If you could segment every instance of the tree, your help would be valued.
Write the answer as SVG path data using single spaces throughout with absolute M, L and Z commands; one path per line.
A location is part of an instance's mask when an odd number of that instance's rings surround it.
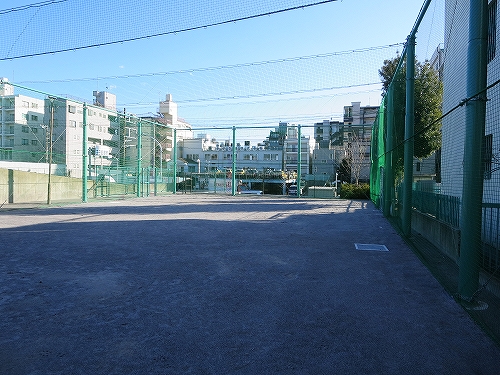
M 350 173 L 352 181 L 348 182 L 354 182 L 357 186 L 359 183 L 359 181 L 363 174 L 366 174 L 369 169 L 369 159 L 367 162 L 366 154 L 370 144 L 369 139 L 365 136 L 363 131 L 358 130 L 354 130 L 349 137 L 348 142 L 347 153 L 347 157 L 346 159 L 349 163 Z
M 339 173 L 338 177 L 340 181 L 347 182 L 351 183 L 351 162 L 348 158 L 343 158 L 339 167 Z
M 415 125 L 414 130 L 415 138 L 414 157 L 421 159 L 429 156 L 435 151 L 441 147 L 441 122 L 436 120 L 440 118 L 442 113 L 441 109 L 443 86 L 437 71 L 435 71 L 427 60 L 423 63 L 416 61 L 415 68 L 415 98 L 414 111 Z M 379 72 L 383 86 L 382 91 L 382 95 L 386 95 L 392 82 L 394 93 L 393 97 L 394 109 L 395 140 L 394 145 L 403 145 L 405 128 L 406 82 L 406 58 L 403 62 L 400 69 L 396 72 L 401 56 L 396 57 L 385 61 Z M 396 163 L 403 156 L 396 152 Z

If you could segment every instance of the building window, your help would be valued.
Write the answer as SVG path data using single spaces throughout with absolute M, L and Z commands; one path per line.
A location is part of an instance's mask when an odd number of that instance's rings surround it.
M 36 133 L 34 134 L 38 133 L 38 128 L 33 128 L 31 129 L 32 133 Z
M 34 121 L 38 121 L 38 116 L 36 115 L 31 115 L 31 120 Z
M 72 120 L 69 121 L 69 126 L 75 128 L 76 128 L 76 121 Z
M 487 55 L 487 59 L 488 63 L 494 59 L 496 52 L 496 32 L 497 26 L 496 22 L 497 16 L 497 0 L 494 0 L 489 3 L 488 10 L 488 40 Z
M 421 171 L 421 162 L 417 162 L 416 165 L 416 170 L 417 172 Z
M 27 126 L 22 126 L 22 132 L 25 133 L 29 133 L 29 127 Z
M 31 145 L 36 146 L 38 142 L 36 141 L 38 140 L 31 140 Z
M 22 139 L 22 145 L 28 145 L 29 144 L 29 140 L 27 139 Z
M 492 170 L 493 148 L 493 134 L 487 134 L 483 139 L 483 161 L 484 175 L 484 179 L 488 180 L 492 178 Z
M 0 149 L 0 160 L 12 160 L 12 150 L 4 150 Z
M 68 105 L 68 112 L 71 113 L 76 113 L 76 106 L 70 105 Z
M 34 109 L 38 108 L 38 103 L 31 103 L 31 108 L 36 108 Z

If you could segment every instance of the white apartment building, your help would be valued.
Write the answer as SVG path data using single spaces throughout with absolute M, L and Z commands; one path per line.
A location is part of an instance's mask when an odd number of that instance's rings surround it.
M 287 123 L 280 123 L 279 130 L 273 131 L 266 141 L 252 146 L 248 140 L 242 144 L 237 143 L 235 147 L 235 153 L 236 169 L 272 170 L 288 172 L 296 172 L 298 167 L 298 127 Z M 181 151 L 180 155 L 190 167 L 191 172 L 198 171 L 195 167 L 198 163 L 201 172 L 232 169 L 233 151 L 231 139 L 220 142 L 213 139 L 210 135 L 200 134 L 195 138 L 182 140 L 178 145 Z M 301 174 L 308 174 L 310 161 L 310 138 L 306 136 L 301 136 Z M 281 134 L 278 139 L 274 136 Z
M 165 101 L 160 101 L 158 111 L 161 116 L 151 117 L 144 117 L 142 118 L 156 124 L 155 126 L 143 129 L 144 136 L 142 142 L 143 148 L 143 160 L 149 160 L 145 155 L 149 156 L 152 159 L 156 160 L 155 164 L 158 168 L 159 165 L 174 159 L 173 151 L 174 149 L 174 128 L 175 130 L 175 137 L 177 144 L 182 146 L 183 139 L 193 139 L 193 133 L 192 126 L 183 119 L 178 116 L 178 106 L 173 100 L 172 94 L 167 94 Z M 181 158 L 182 150 L 176 155 Z
M 2 78 L 2 83 L 0 83 L 0 160 L 20 162 L 42 163 L 47 161 L 47 150 L 45 146 L 46 140 L 46 130 L 44 126 L 44 100 L 21 95 L 14 95 L 14 87 L 9 84 L 7 78 Z
M 197 138 L 183 139 L 179 145 L 182 151 L 181 156 L 189 165 L 192 172 L 198 172 L 198 170 L 203 173 L 217 170 L 222 171 L 232 169 L 232 145 L 230 141 L 218 142 L 207 134 L 198 134 Z M 281 170 L 283 163 L 283 154 L 282 150 L 268 150 L 261 146 L 250 146 L 248 142 L 246 146 L 237 145 L 235 148 L 237 169 L 256 169 L 260 171 L 266 169 Z
M 83 104 L 70 99 L 58 98 L 45 98 L 45 113 L 44 120 L 49 132 L 52 125 L 53 138 L 52 162 L 66 165 L 66 176 L 80 178 L 85 174 L 92 175 L 96 167 L 106 167 L 111 165 L 115 156 L 115 164 L 119 155 L 120 143 L 120 136 L 119 123 L 115 112 L 102 107 L 87 106 L 87 150 L 83 150 Z M 82 162 L 84 152 L 90 154 L 89 161 L 90 169 L 87 165 L 84 172 Z M 110 96 L 114 94 L 106 93 Z
M 189 124 L 177 116 L 177 104 L 173 102 L 171 94 L 167 95 L 166 100 L 160 103 L 160 117 L 143 121 L 132 115 L 116 113 L 116 95 L 102 91 L 93 91 L 94 103 L 87 106 L 87 149 L 83 151 L 83 104 L 75 100 L 57 97 L 50 97 L 39 99 L 21 95 L 14 95 L 14 88 L 4 77 L 0 86 L 0 160 L 23 163 L 31 163 L 29 169 L 34 171 L 33 163 L 50 163 L 57 166 L 57 174 L 80 178 L 85 174 L 92 176 L 99 173 L 99 169 L 115 166 L 137 168 L 138 121 L 142 121 L 144 125 L 142 129 L 142 158 L 144 166 L 155 165 L 165 168 L 166 164 L 157 161 L 167 161 L 173 159 L 174 137 L 174 128 L 178 142 L 185 138 L 192 138 L 192 130 Z M 87 166 L 82 165 L 84 152 L 89 155 Z M 47 173 L 47 167 L 39 168 L 42 173 Z M 52 150 L 49 140 L 52 131 Z
M 284 157 L 282 170 L 286 172 L 297 171 L 298 173 L 299 146 L 298 129 L 296 126 L 287 124 L 286 138 L 284 140 Z M 310 137 L 308 136 L 301 135 L 300 158 L 300 163 L 301 167 L 300 171 L 302 176 L 309 174 L 310 158 Z
M 332 179 L 339 170 L 341 164 L 343 159 L 350 159 L 351 179 L 353 182 L 362 181 L 368 181 L 370 173 L 370 156 L 371 130 L 379 110 L 379 106 L 361 106 L 361 102 L 353 102 L 348 106 L 344 106 L 344 113 L 343 122 L 331 120 L 325 120 L 314 125 L 314 137 L 316 141 L 312 159 L 312 173 L 316 175 L 325 175 Z

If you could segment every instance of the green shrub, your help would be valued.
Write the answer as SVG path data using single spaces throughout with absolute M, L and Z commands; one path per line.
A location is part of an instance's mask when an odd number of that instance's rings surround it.
M 369 184 L 358 184 L 360 185 L 352 184 L 342 184 L 340 190 L 340 197 L 344 199 L 370 199 L 370 189 Z

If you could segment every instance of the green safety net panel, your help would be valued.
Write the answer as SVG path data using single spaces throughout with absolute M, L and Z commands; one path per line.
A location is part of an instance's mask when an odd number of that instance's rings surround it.
M 386 100 L 385 96 L 380 106 L 380 108 L 372 128 L 371 147 L 371 160 L 370 183 L 370 198 L 379 208 L 381 203 L 382 177 L 383 167 L 385 163 L 385 143 L 384 139 L 385 127 L 385 112 Z

